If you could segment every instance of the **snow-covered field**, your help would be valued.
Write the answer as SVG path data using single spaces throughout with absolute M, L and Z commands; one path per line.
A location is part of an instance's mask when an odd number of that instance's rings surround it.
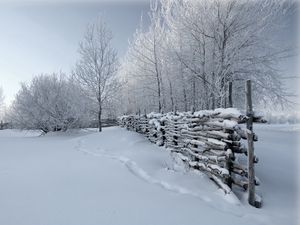
M 74 131 L 65 133 L 55 133 L 42 136 L 36 131 L 26 131 L 6 130 L 0 131 L 0 225 L 145 225 L 190 225 L 195 224 L 212 225 L 245 225 L 297 225 L 297 185 L 298 169 L 297 165 L 298 153 L 297 139 L 300 132 L 299 126 L 279 125 L 281 126 L 264 125 L 254 127 L 260 139 L 255 145 L 256 154 L 260 160 L 256 167 L 256 172 L 262 183 L 257 192 L 262 194 L 264 202 L 262 210 L 248 206 L 243 197 L 240 202 L 232 196 L 224 197 L 223 193 L 205 176 L 199 173 L 184 170 L 179 164 L 175 164 L 168 151 L 151 143 L 141 135 L 117 127 L 107 128 L 101 133 L 91 130 Z

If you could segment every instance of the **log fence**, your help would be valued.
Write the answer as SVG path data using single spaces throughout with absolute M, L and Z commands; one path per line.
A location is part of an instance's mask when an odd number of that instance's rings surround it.
M 253 122 L 258 122 L 262 123 L 267 122 L 260 116 L 255 115 L 252 108 L 251 93 L 251 81 L 247 81 L 246 88 L 247 109 L 245 114 L 234 108 L 221 108 L 213 110 L 206 110 L 194 112 L 171 112 L 164 114 L 156 113 L 152 113 L 141 115 L 125 115 L 119 118 L 119 125 L 130 130 L 135 131 L 143 134 L 152 142 L 160 146 L 164 146 L 172 151 L 178 157 L 190 167 L 201 171 L 208 175 L 226 194 L 231 193 L 233 186 L 248 192 L 248 203 L 258 208 L 261 207 L 261 198 L 255 192 L 255 186 L 260 183 L 254 172 L 254 164 L 258 162 L 258 158 L 254 154 L 254 142 L 258 140 L 257 136 L 253 133 Z M 236 160 L 242 157 L 247 157 L 247 164 L 245 165 L 238 160 Z M 229 101 L 231 106 L 233 101 Z

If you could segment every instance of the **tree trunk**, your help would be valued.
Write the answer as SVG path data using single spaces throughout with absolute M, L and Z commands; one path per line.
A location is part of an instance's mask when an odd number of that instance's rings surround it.
M 193 110 L 196 110 L 196 83 L 195 78 L 193 75 L 192 82 L 192 106 Z
M 184 105 L 184 111 L 187 112 L 188 110 L 188 104 L 187 97 L 186 88 L 186 84 L 184 78 L 182 64 L 182 62 L 180 62 L 180 73 L 182 84 L 183 97 Z
M 182 61 L 180 61 L 180 74 L 182 83 L 183 93 L 184 107 L 184 111 L 187 112 L 188 110 L 188 103 L 187 98 L 186 87 L 186 83 L 184 77 L 184 73 Z M 182 52 L 182 40 L 180 35 L 180 52 Z
M 202 52 L 202 63 L 201 61 L 202 69 L 203 84 L 204 90 L 204 98 L 203 105 L 202 107 L 207 110 L 209 109 L 209 98 L 208 87 L 205 67 L 206 65 L 206 51 L 205 44 L 206 46 L 205 40 L 203 37 Z
M 216 87 L 215 76 L 215 66 L 214 66 L 213 66 L 212 77 L 211 75 L 212 80 L 212 84 L 213 86 L 211 88 L 211 108 L 213 111 L 216 107 L 216 100 L 215 91 Z M 213 65 L 216 65 L 215 64 L 215 56 L 216 58 L 215 53 L 216 55 L 215 50 L 215 41 L 213 44 L 213 50 L 212 61 Z
M 187 99 L 186 88 L 184 84 L 183 90 L 184 104 L 184 111 L 187 112 L 188 110 L 188 104 Z
M 102 132 L 102 124 L 101 120 L 102 114 L 102 107 L 100 102 L 99 104 L 98 119 L 98 124 L 99 132 Z
M 160 81 L 158 73 L 155 75 L 157 75 L 156 80 L 157 78 L 157 84 L 158 98 L 158 111 L 160 114 L 162 110 L 161 97 L 161 92 L 160 85 Z
M 232 108 L 233 107 L 232 94 L 232 82 L 228 82 L 230 83 L 227 85 L 229 85 L 228 90 L 228 107 Z
M 154 59 L 155 72 L 157 84 L 158 103 L 158 110 L 160 114 L 162 111 L 161 93 L 162 91 L 161 87 L 160 72 L 158 66 L 158 60 L 156 48 L 156 40 L 154 35 L 153 49 Z
M 209 110 L 209 98 L 208 91 L 209 93 L 208 88 L 208 86 L 207 82 L 206 77 L 207 76 L 203 75 L 204 79 L 204 85 L 203 83 L 204 87 L 204 99 L 205 97 L 204 102 L 204 108 L 205 110 Z
M 174 103 L 173 89 L 171 81 L 169 79 L 169 85 L 170 93 L 171 107 L 171 111 L 175 110 L 174 109 L 175 104 Z
M 211 93 L 211 102 L 212 100 L 211 105 L 211 109 L 214 110 L 215 108 L 215 95 L 213 91 Z

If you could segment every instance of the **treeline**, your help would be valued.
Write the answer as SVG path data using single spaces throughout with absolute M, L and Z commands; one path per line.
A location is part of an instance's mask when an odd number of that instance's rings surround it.
M 286 16 L 296 7 L 294 2 L 290 1 L 268 0 L 253 1 L 241 0 L 211 0 L 207 1 L 201 0 L 158 0 L 152 1 L 149 14 L 150 20 L 149 26 L 144 27 L 144 20 L 142 19 L 140 28 L 135 33 L 122 66 L 121 73 L 127 84 L 123 91 L 124 101 L 124 109 L 125 113 L 149 112 L 153 111 L 162 112 L 172 111 L 176 109 L 180 111 L 211 109 L 227 106 L 228 82 L 233 82 L 233 98 L 235 107 L 244 107 L 244 96 L 243 92 L 245 80 L 251 79 L 253 83 L 255 105 L 277 104 L 283 106 L 287 103 L 286 95 L 277 66 L 281 59 L 288 56 L 290 52 L 289 47 L 277 46 L 272 36 L 279 35 L 282 30 Z
M 100 132 L 102 126 L 101 121 L 103 117 L 115 117 L 121 114 L 152 112 L 166 112 L 175 110 L 186 111 L 192 110 L 211 109 L 228 106 L 227 100 L 228 82 L 232 82 L 234 107 L 244 107 L 244 84 L 246 79 L 251 79 L 253 83 L 253 93 L 256 107 L 261 104 L 285 105 L 287 101 L 280 74 L 276 66 L 282 58 L 287 57 L 290 53 L 289 49 L 283 46 L 277 46 L 271 36 L 280 32 L 283 24 L 283 18 L 295 8 L 296 3 L 291 1 L 271 0 L 250 1 L 242 0 L 208 0 L 154 0 L 150 2 L 149 23 L 145 28 L 143 18 L 129 45 L 128 52 L 120 64 L 116 51 L 112 45 L 112 33 L 101 17 L 96 22 L 89 25 L 78 48 L 79 57 L 71 74 L 58 73 L 37 75 L 30 83 L 23 83 L 9 111 L 9 120 L 13 122 L 14 126 L 24 129 L 41 129 L 45 132 L 89 126 L 96 121 Z
M 94 23 L 88 25 L 83 39 L 79 46 L 79 58 L 71 74 L 67 75 L 63 73 L 41 74 L 34 77 L 30 83 L 23 83 L 12 104 L 8 113 L 8 119 L 15 127 L 23 129 L 40 129 L 44 132 L 66 130 L 70 128 L 77 128 L 93 126 L 96 120 L 100 132 L 102 129 L 102 123 L 103 113 L 106 118 L 116 118 L 116 112 L 117 102 L 116 95 L 121 84 L 117 77 L 117 72 L 119 64 L 116 52 L 111 44 L 112 34 L 101 17 Z

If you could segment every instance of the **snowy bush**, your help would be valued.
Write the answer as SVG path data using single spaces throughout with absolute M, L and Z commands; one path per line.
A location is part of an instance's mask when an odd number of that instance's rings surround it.
M 63 130 L 70 128 L 81 127 L 87 123 L 89 114 L 88 113 L 88 101 L 81 93 L 79 88 L 71 81 L 65 78 L 64 74 L 45 74 L 34 77 L 29 85 L 23 83 L 13 103 L 10 116 L 15 126 L 24 129 L 40 129 L 45 132 Z

